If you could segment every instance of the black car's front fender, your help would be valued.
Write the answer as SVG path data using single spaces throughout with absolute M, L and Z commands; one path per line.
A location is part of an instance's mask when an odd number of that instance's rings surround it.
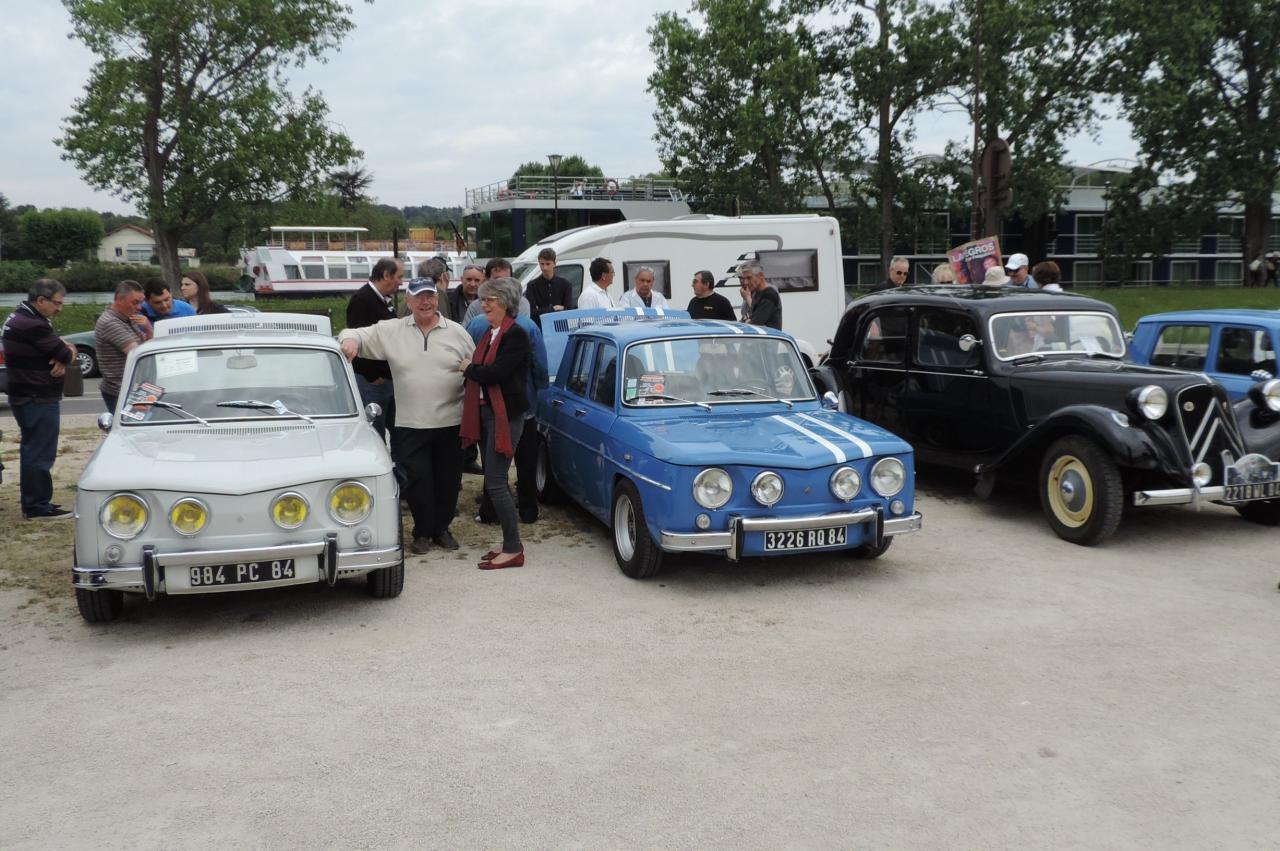
M 1156 426 L 1131 424 L 1132 418 L 1111 408 L 1095 405 L 1072 405 L 1060 409 L 1025 432 L 1000 455 L 988 463 L 979 465 L 974 471 L 980 475 L 994 473 L 1000 469 L 1034 459 L 1036 463 L 1052 442 L 1064 436 L 1079 435 L 1095 440 L 1107 451 L 1119 467 L 1140 470 L 1156 470 L 1176 475 L 1184 470 L 1186 463 L 1180 459 L 1174 444 L 1163 430 Z
M 1247 399 L 1235 403 L 1233 407 L 1240 432 L 1248 451 L 1262 454 L 1273 460 L 1280 459 L 1280 415 L 1259 407 L 1251 400 Z

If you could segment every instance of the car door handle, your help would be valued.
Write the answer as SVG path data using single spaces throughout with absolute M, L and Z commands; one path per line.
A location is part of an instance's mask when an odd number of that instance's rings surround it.
M 551 406 L 557 409 L 563 407 L 564 403 L 561 399 L 556 399 L 551 401 Z
M 582 417 L 587 413 L 586 409 L 578 408 L 574 408 L 574 417 Z

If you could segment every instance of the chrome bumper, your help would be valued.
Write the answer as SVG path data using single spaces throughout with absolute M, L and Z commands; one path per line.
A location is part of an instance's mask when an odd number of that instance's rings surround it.
M 382 549 L 341 552 L 334 547 L 334 559 L 327 559 L 329 544 L 325 541 L 250 549 L 189 551 L 165 553 L 156 552 L 151 548 L 144 548 L 144 563 L 139 565 L 97 566 L 72 565 L 73 587 L 93 590 L 106 589 L 144 592 L 153 597 L 155 593 L 165 591 L 161 568 L 170 567 L 176 568 L 290 558 L 315 557 L 321 559 L 319 581 L 329 581 L 395 565 L 404 558 L 400 546 Z M 244 588 L 269 587 L 255 585 Z
M 748 532 L 779 531 L 797 531 L 845 525 L 875 523 L 881 525 L 880 536 L 884 537 L 915 532 L 922 528 L 922 516 L 918 511 L 908 516 L 878 521 L 883 512 L 876 508 L 865 508 L 857 511 L 789 518 L 756 518 L 730 517 L 729 531 L 704 533 L 678 533 L 662 531 L 660 538 L 660 549 L 676 552 L 725 551 L 729 559 L 736 561 L 741 556 L 743 535 Z
M 1221 501 L 1225 495 L 1225 489 L 1222 485 L 1202 488 L 1185 488 L 1154 490 L 1136 491 L 1133 496 L 1133 505 L 1138 506 L 1148 506 L 1194 504 L 1205 502 Z

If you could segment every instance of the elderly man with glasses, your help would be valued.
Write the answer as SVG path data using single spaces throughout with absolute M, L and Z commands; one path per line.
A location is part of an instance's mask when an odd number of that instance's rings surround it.
M 2 334 L 4 355 L 8 371 L 8 395 L 12 414 L 20 429 L 20 497 L 23 516 L 29 520 L 69 518 L 73 513 L 52 502 L 53 492 L 51 470 L 55 460 L 60 429 L 60 403 L 66 370 L 76 359 L 75 348 L 61 340 L 49 321 L 61 311 L 65 297 L 64 285 L 53 279 L 39 279 L 30 287 L 28 300 L 20 304 L 4 322 Z
M 903 286 L 907 283 L 910 264 L 907 258 L 900 256 L 895 256 L 890 260 L 888 279 L 871 290 L 871 292 L 878 292 L 892 289 Z
M 402 493 L 414 518 L 411 551 L 423 555 L 434 545 L 453 551 L 460 547 L 448 529 L 456 513 L 462 474 L 459 430 L 462 418 L 463 378 L 456 368 L 460 360 L 471 357 L 476 347 L 462 325 L 440 315 L 436 280 L 422 276 L 406 283 L 409 314 L 362 328 L 342 330 L 338 338 L 344 355 L 351 360 L 358 355 L 386 361 L 391 369 L 397 404 L 396 423 L 397 466 L 403 481 Z

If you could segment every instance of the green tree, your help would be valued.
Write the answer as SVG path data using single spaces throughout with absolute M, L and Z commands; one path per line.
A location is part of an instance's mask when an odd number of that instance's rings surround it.
M 352 165 L 345 168 L 335 170 L 329 174 L 328 179 L 329 186 L 339 199 L 340 206 L 347 210 L 351 210 L 371 200 L 368 194 L 368 190 L 372 185 L 374 176 L 361 166 Z
M 9 259 L 16 259 L 20 256 L 18 249 L 18 219 L 16 214 L 9 206 L 8 199 L 0 192 L 0 260 Z
M 1153 16 L 1134 0 L 1123 0 L 1116 6 L 1121 19 L 1144 21 L 1129 32 L 1122 53 L 1125 73 L 1116 78 L 1116 87 L 1140 148 L 1139 159 L 1148 187 L 1158 180 L 1166 185 L 1159 194 L 1162 200 L 1189 208 L 1210 209 L 1223 202 L 1238 202 L 1244 209 L 1243 255 L 1244 283 L 1249 284 L 1248 262 L 1265 251 L 1270 230 L 1272 194 L 1280 178 L 1280 4 L 1255 0 L 1172 0 Z
M 557 173 L 562 177 L 605 177 L 602 169 L 598 166 L 590 165 L 580 154 L 564 155 Z M 527 161 L 516 168 L 512 175 L 513 179 L 522 176 L 545 176 L 550 177 L 554 174 L 551 166 L 545 161 Z
M 20 240 L 28 257 L 49 266 L 60 265 L 71 260 L 85 260 L 95 252 L 103 237 L 102 221 L 97 213 L 87 210 L 63 209 L 25 212 L 18 220 Z
M 74 34 L 98 56 L 83 96 L 76 101 L 58 143 L 92 186 L 112 191 L 137 205 L 151 222 L 164 275 L 175 287 L 180 274 L 176 250 L 185 236 L 216 213 L 247 208 L 289 194 L 300 195 L 318 190 L 328 172 L 358 155 L 345 135 L 329 129 L 325 100 L 309 88 L 295 99 L 284 76 L 285 68 L 323 57 L 350 30 L 349 7 L 338 0 L 292 0 L 288 3 L 245 2 L 241 0 L 63 0 L 72 18 Z

